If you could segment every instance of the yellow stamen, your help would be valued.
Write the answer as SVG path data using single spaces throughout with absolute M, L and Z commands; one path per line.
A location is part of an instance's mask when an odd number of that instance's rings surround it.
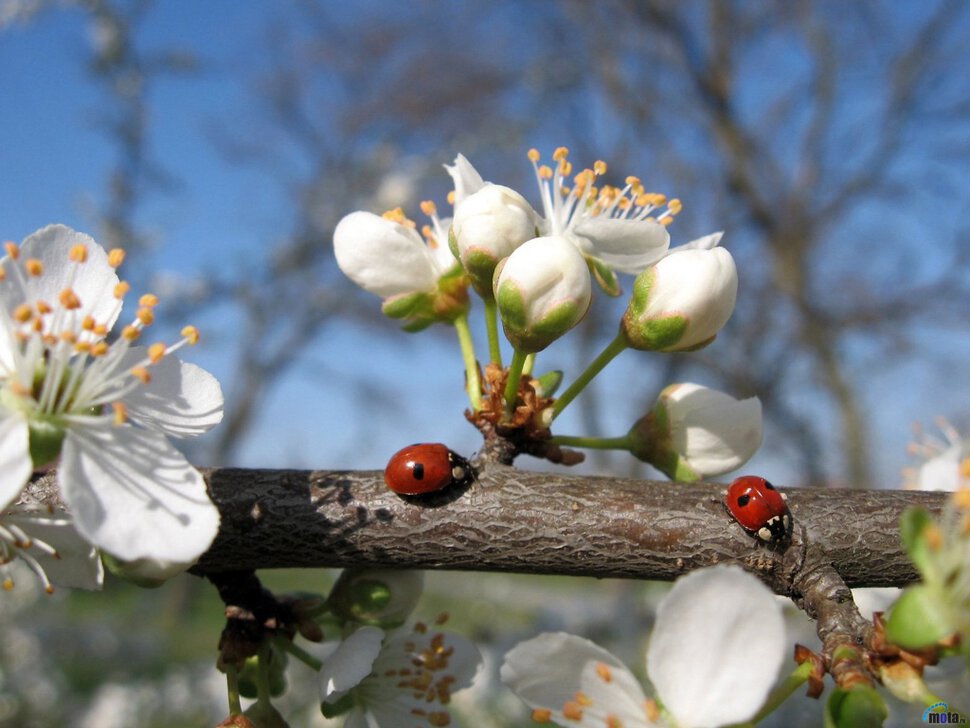
M 926 542 L 930 549 L 937 552 L 943 545 L 943 536 L 938 526 L 933 524 L 924 529 Z
M 187 325 L 180 332 L 183 337 L 187 340 L 189 344 L 194 345 L 198 343 L 200 336 L 199 330 L 195 326 Z
M 73 345 L 77 343 L 77 335 L 73 331 L 69 330 L 65 330 L 60 333 L 60 339 L 64 342 Z
M 28 274 L 34 277 L 40 277 L 43 273 L 43 264 L 40 260 L 31 258 L 25 261 L 25 268 Z
M 117 284 L 116 284 L 113 290 L 113 294 L 116 299 L 121 300 L 127 293 L 130 289 L 130 284 L 125 281 L 121 281 Z
M 447 200 L 449 204 L 454 205 L 455 203 L 456 198 L 456 194 L 454 190 L 450 191 L 447 196 Z
M 605 721 L 606 719 L 606 728 L 623 728 L 623 723 L 619 718 L 614 715 L 607 715 Z
M 103 324 L 96 324 L 93 330 L 93 333 L 98 336 L 103 337 L 107 335 L 108 331 L 107 326 Z
M 6 280 L 6 270 L 4 267 L 0 266 L 0 281 L 2 281 Z
M 140 380 L 144 384 L 149 384 L 151 380 L 151 375 L 149 371 L 144 367 L 135 367 L 130 370 L 130 372 L 135 378 Z
M 59 295 L 59 300 L 62 306 L 69 310 L 75 310 L 81 307 L 81 302 L 76 293 L 72 289 L 68 288 L 62 291 Z
M 594 164 L 593 170 L 596 175 L 602 175 L 606 173 L 608 167 L 605 162 L 601 160 L 597 160 Z
M 114 248 L 108 252 L 108 264 L 114 268 L 118 268 L 123 262 L 125 258 L 125 250 L 121 248 Z
M 13 590 L 14 584 L 13 580 L 9 577 L 5 577 L 2 584 L 4 590 L 9 591 Z
M 28 304 L 20 304 L 14 309 L 13 316 L 16 321 L 21 324 L 29 322 L 33 317 L 33 311 Z
M 87 353 L 91 351 L 92 346 L 90 342 L 86 341 L 78 341 L 75 345 L 75 351 L 79 353 Z
M 583 709 L 579 704 L 573 701 L 567 701 L 562 708 L 562 713 L 564 717 L 570 720 L 580 721 L 583 717 Z
M 592 705 L 593 701 L 584 693 L 580 691 L 577 691 L 574 696 L 574 700 L 581 706 L 588 707 Z
M 165 355 L 167 348 L 165 344 L 160 342 L 157 342 L 149 346 L 147 354 L 152 364 L 157 364 Z
M 51 313 L 53 309 L 49 304 L 41 300 L 35 301 L 35 307 L 37 311 L 40 315 L 45 315 Z
M 136 317 L 144 326 L 148 326 L 152 324 L 154 320 L 154 314 L 151 308 L 143 307 L 136 312 Z
M 608 683 L 612 681 L 612 674 L 611 670 L 609 666 L 602 662 L 597 662 L 595 669 L 597 674 L 603 681 Z
M 111 404 L 114 412 L 114 424 L 118 426 L 125 424 L 128 418 L 127 406 L 122 402 L 115 402 Z
M 19 260 L 20 250 L 16 243 L 10 241 L 4 242 L 4 247 L 8 256 L 13 260 Z
M 425 200 L 420 203 L 420 208 L 423 214 L 429 217 L 435 215 L 437 211 L 436 206 L 434 202 L 430 200 Z
M 427 717 L 427 720 L 430 725 L 438 728 L 442 728 L 451 725 L 450 715 L 446 712 L 438 711 L 429 713 Z
M 657 722 L 660 717 L 660 712 L 658 704 L 654 699 L 649 698 L 644 701 L 644 711 L 647 718 L 650 722 Z
M 90 352 L 91 356 L 95 357 L 99 357 L 103 356 L 108 353 L 109 348 L 108 344 L 104 341 L 100 341 L 93 344 Z
M 87 261 L 88 257 L 88 250 L 86 246 L 82 244 L 77 244 L 72 247 L 69 253 L 69 259 L 74 262 L 83 263 Z
M 551 710 L 544 708 L 537 708 L 532 711 L 532 719 L 535 723 L 546 724 L 551 722 Z
M 129 325 L 124 327 L 121 334 L 123 338 L 129 341 L 134 341 L 138 339 L 141 334 L 141 330 L 137 327 L 132 325 Z
M 528 158 L 531 162 L 535 163 L 539 161 L 540 157 L 539 151 L 535 148 L 530 148 L 527 153 Z
M 965 511 L 970 511 L 970 488 L 966 487 L 962 487 L 953 493 L 953 504 L 958 510 Z
M 565 160 L 568 156 L 569 152 L 568 148 L 564 146 L 560 146 L 554 151 L 553 156 L 553 160 L 559 162 Z
M 682 211 L 682 203 L 679 199 L 675 198 L 669 201 L 668 206 L 670 213 L 675 215 Z
M 564 177 L 568 177 L 572 172 L 573 167 L 571 163 L 567 160 L 563 159 L 559 164 L 559 173 Z
M 553 175 L 552 169 L 548 165 L 543 165 L 539 167 L 538 171 L 540 179 L 551 179 Z
M 27 387 L 23 386 L 19 381 L 13 380 L 7 384 L 9 389 L 15 396 L 22 397 L 28 397 L 32 395 L 31 390 Z
M 674 218 L 669 215 L 667 215 L 659 219 L 659 224 L 666 226 L 670 225 L 673 221 Z
M 90 332 L 94 330 L 96 323 L 92 315 L 87 315 L 83 319 L 81 324 L 82 330 Z
M 159 301 L 157 296 L 150 293 L 146 293 L 141 296 L 139 300 L 139 305 L 145 307 L 154 307 L 158 305 Z

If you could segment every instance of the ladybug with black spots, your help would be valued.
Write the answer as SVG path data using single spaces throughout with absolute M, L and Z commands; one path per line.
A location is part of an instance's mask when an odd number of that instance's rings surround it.
M 393 491 L 401 495 L 423 495 L 443 490 L 449 486 L 466 484 L 475 474 L 467 460 L 441 443 L 420 443 L 404 447 L 391 457 L 384 471 L 385 484 Z
M 728 510 L 732 516 L 748 533 L 765 542 L 776 542 L 789 539 L 792 528 L 792 519 L 785 497 L 765 478 L 748 475 L 735 479 L 727 489 L 725 501 Z

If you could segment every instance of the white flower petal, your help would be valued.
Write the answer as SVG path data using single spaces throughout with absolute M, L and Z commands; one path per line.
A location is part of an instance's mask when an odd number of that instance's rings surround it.
M 28 278 L 30 302 L 41 300 L 53 304 L 57 302 L 59 294 L 66 288 L 71 287 L 80 299 L 82 307 L 73 313 L 78 323 L 88 314 L 110 330 L 121 311 L 114 293 L 114 287 L 119 281 L 114 269 L 107 263 L 107 253 L 94 239 L 87 235 L 58 224 L 48 226 L 28 236 L 20 247 L 22 259 L 37 258 L 43 265 L 43 276 Z M 85 245 L 89 259 L 80 265 L 69 260 L 70 249 L 76 245 Z M 8 300 L 12 289 L 2 287 L 7 294 L 3 301 L 9 311 L 12 305 L 24 302 Z
M 345 216 L 338 224 L 334 233 L 334 251 L 340 269 L 359 286 L 382 298 L 413 292 L 433 290 L 437 280 L 436 268 L 428 247 L 417 232 L 400 224 L 368 212 L 358 211 Z
M 577 239 L 580 249 L 585 253 L 604 262 L 612 269 L 623 273 L 636 274 L 661 259 L 667 253 L 670 237 L 666 227 L 654 221 L 614 218 L 594 216 L 577 223 L 570 232 Z
M 685 250 L 696 249 L 701 249 L 708 250 L 718 246 L 724 234 L 723 230 L 700 237 L 669 249 L 668 254 Z
M 454 183 L 455 197 L 454 203 L 456 207 L 468 196 L 479 190 L 487 184 L 468 159 L 461 154 L 457 154 L 454 165 L 443 165 L 448 173 L 452 178 Z
M 29 452 L 29 433 L 27 421 L 19 412 L 12 411 L 0 406 L 0 508 L 4 507 L 17 498 L 32 473 L 32 464 Z
M 35 542 L 42 542 L 56 549 L 56 556 L 33 546 L 26 549 L 44 571 L 50 582 L 56 586 L 92 590 L 100 590 L 103 580 L 103 567 L 97 550 L 77 532 L 69 515 L 63 511 L 50 512 L 45 509 L 15 507 L 2 516 L 2 524 L 7 525 L 17 525 Z
M 371 673 L 374 663 L 381 651 L 384 633 L 380 628 L 369 626 L 365 626 L 358 629 L 339 644 L 337 648 L 324 662 L 319 674 L 321 701 L 334 703 L 348 691 L 355 687 Z
M 500 671 L 501 681 L 532 708 L 549 710 L 553 721 L 563 725 L 604 726 L 608 716 L 614 716 L 627 728 L 654 725 L 645 714 L 645 696 L 639 683 L 629 670 L 612 654 L 586 639 L 561 632 L 545 633 L 516 645 L 506 656 Z M 567 719 L 563 712 L 568 707 L 574 709 L 581 707 L 582 716 L 580 720 Z M 576 694 L 581 692 L 584 698 L 582 706 L 576 704 Z
M 206 432 L 222 420 L 224 400 L 219 382 L 212 374 L 194 364 L 182 361 L 173 356 L 166 356 L 150 367 L 151 381 L 146 385 L 138 387 L 123 397 L 128 415 L 133 421 L 175 437 L 194 436 Z M 119 369 L 130 368 L 147 355 L 144 347 L 132 347 L 122 359 Z
M 94 544 L 122 560 L 131 561 L 144 558 L 188 562 L 198 558 L 210 545 L 218 530 L 220 514 L 208 497 L 203 477 L 168 441 L 162 433 L 130 426 L 86 425 L 69 427 L 62 450 L 59 478 L 62 495 L 74 514 L 78 530 Z
M 933 491 L 956 491 L 961 485 L 961 472 L 960 465 L 963 459 L 963 448 L 960 443 L 949 447 L 937 455 L 928 459 L 917 468 L 916 484 L 918 490 Z
M 736 566 L 718 566 L 696 571 L 680 578 L 659 606 L 647 656 L 647 671 L 664 705 L 684 728 L 707 728 L 748 721 L 758 711 L 774 684 L 786 650 L 785 627 L 781 608 L 774 596 L 758 579 Z
M 762 420 L 760 400 L 756 397 L 738 400 L 720 391 L 692 383 L 682 383 L 669 386 L 660 394 L 668 413 L 671 432 L 671 448 L 685 459 L 691 469 L 703 478 L 724 474 L 741 466 L 753 456 L 762 442 Z

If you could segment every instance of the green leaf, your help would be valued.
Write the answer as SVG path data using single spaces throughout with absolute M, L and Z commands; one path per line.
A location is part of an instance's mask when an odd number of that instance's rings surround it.
M 606 295 L 617 297 L 622 293 L 618 279 L 614 271 L 601 261 L 594 258 L 587 258 L 587 263 L 593 278 Z
M 885 626 L 886 636 L 892 642 L 906 649 L 917 649 L 932 645 L 955 631 L 951 619 L 951 611 L 943 592 L 926 584 L 919 584 L 907 588 L 893 606 Z
M 407 318 L 411 318 L 418 314 L 422 309 L 430 309 L 432 303 L 430 294 L 422 291 L 412 293 L 402 294 L 385 299 L 382 305 L 382 311 L 387 317 L 398 319 Z
M 834 690 L 826 705 L 824 716 L 824 722 L 825 728 L 877 728 L 882 725 L 888 716 L 888 710 L 882 697 L 871 687 L 861 685 L 848 691 L 840 688 Z
M 537 392 L 540 397 L 552 397 L 558 389 L 563 380 L 563 374 L 562 370 L 553 370 L 542 375 L 536 378 L 538 385 L 536 388 Z

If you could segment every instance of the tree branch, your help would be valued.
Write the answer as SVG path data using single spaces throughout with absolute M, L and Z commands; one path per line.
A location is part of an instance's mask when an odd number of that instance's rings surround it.
M 689 570 L 730 561 L 758 574 L 776 593 L 799 597 L 808 571 L 831 565 L 848 587 L 904 585 L 916 579 L 916 573 L 898 540 L 898 520 L 905 507 L 919 505 L 938 512 L 946 494 L 902 491 L 787 490 L 796 529 L 790 547 L 770 549 L 751 538 L 729 517 L 722 503 L 721 485 L 685 484 L 531 472 L 490 464 L 464 493 L 444 493 L 435 504 L 403 500 L 385 487 L 381 471 L 316 471 L 217 469 L 206 472 L 211 494 L 223 515 L 220 535 L 192 571 L 204 575 L 228 571 L 292 567 L 387 567 L 494 571 L 671 580 Z

